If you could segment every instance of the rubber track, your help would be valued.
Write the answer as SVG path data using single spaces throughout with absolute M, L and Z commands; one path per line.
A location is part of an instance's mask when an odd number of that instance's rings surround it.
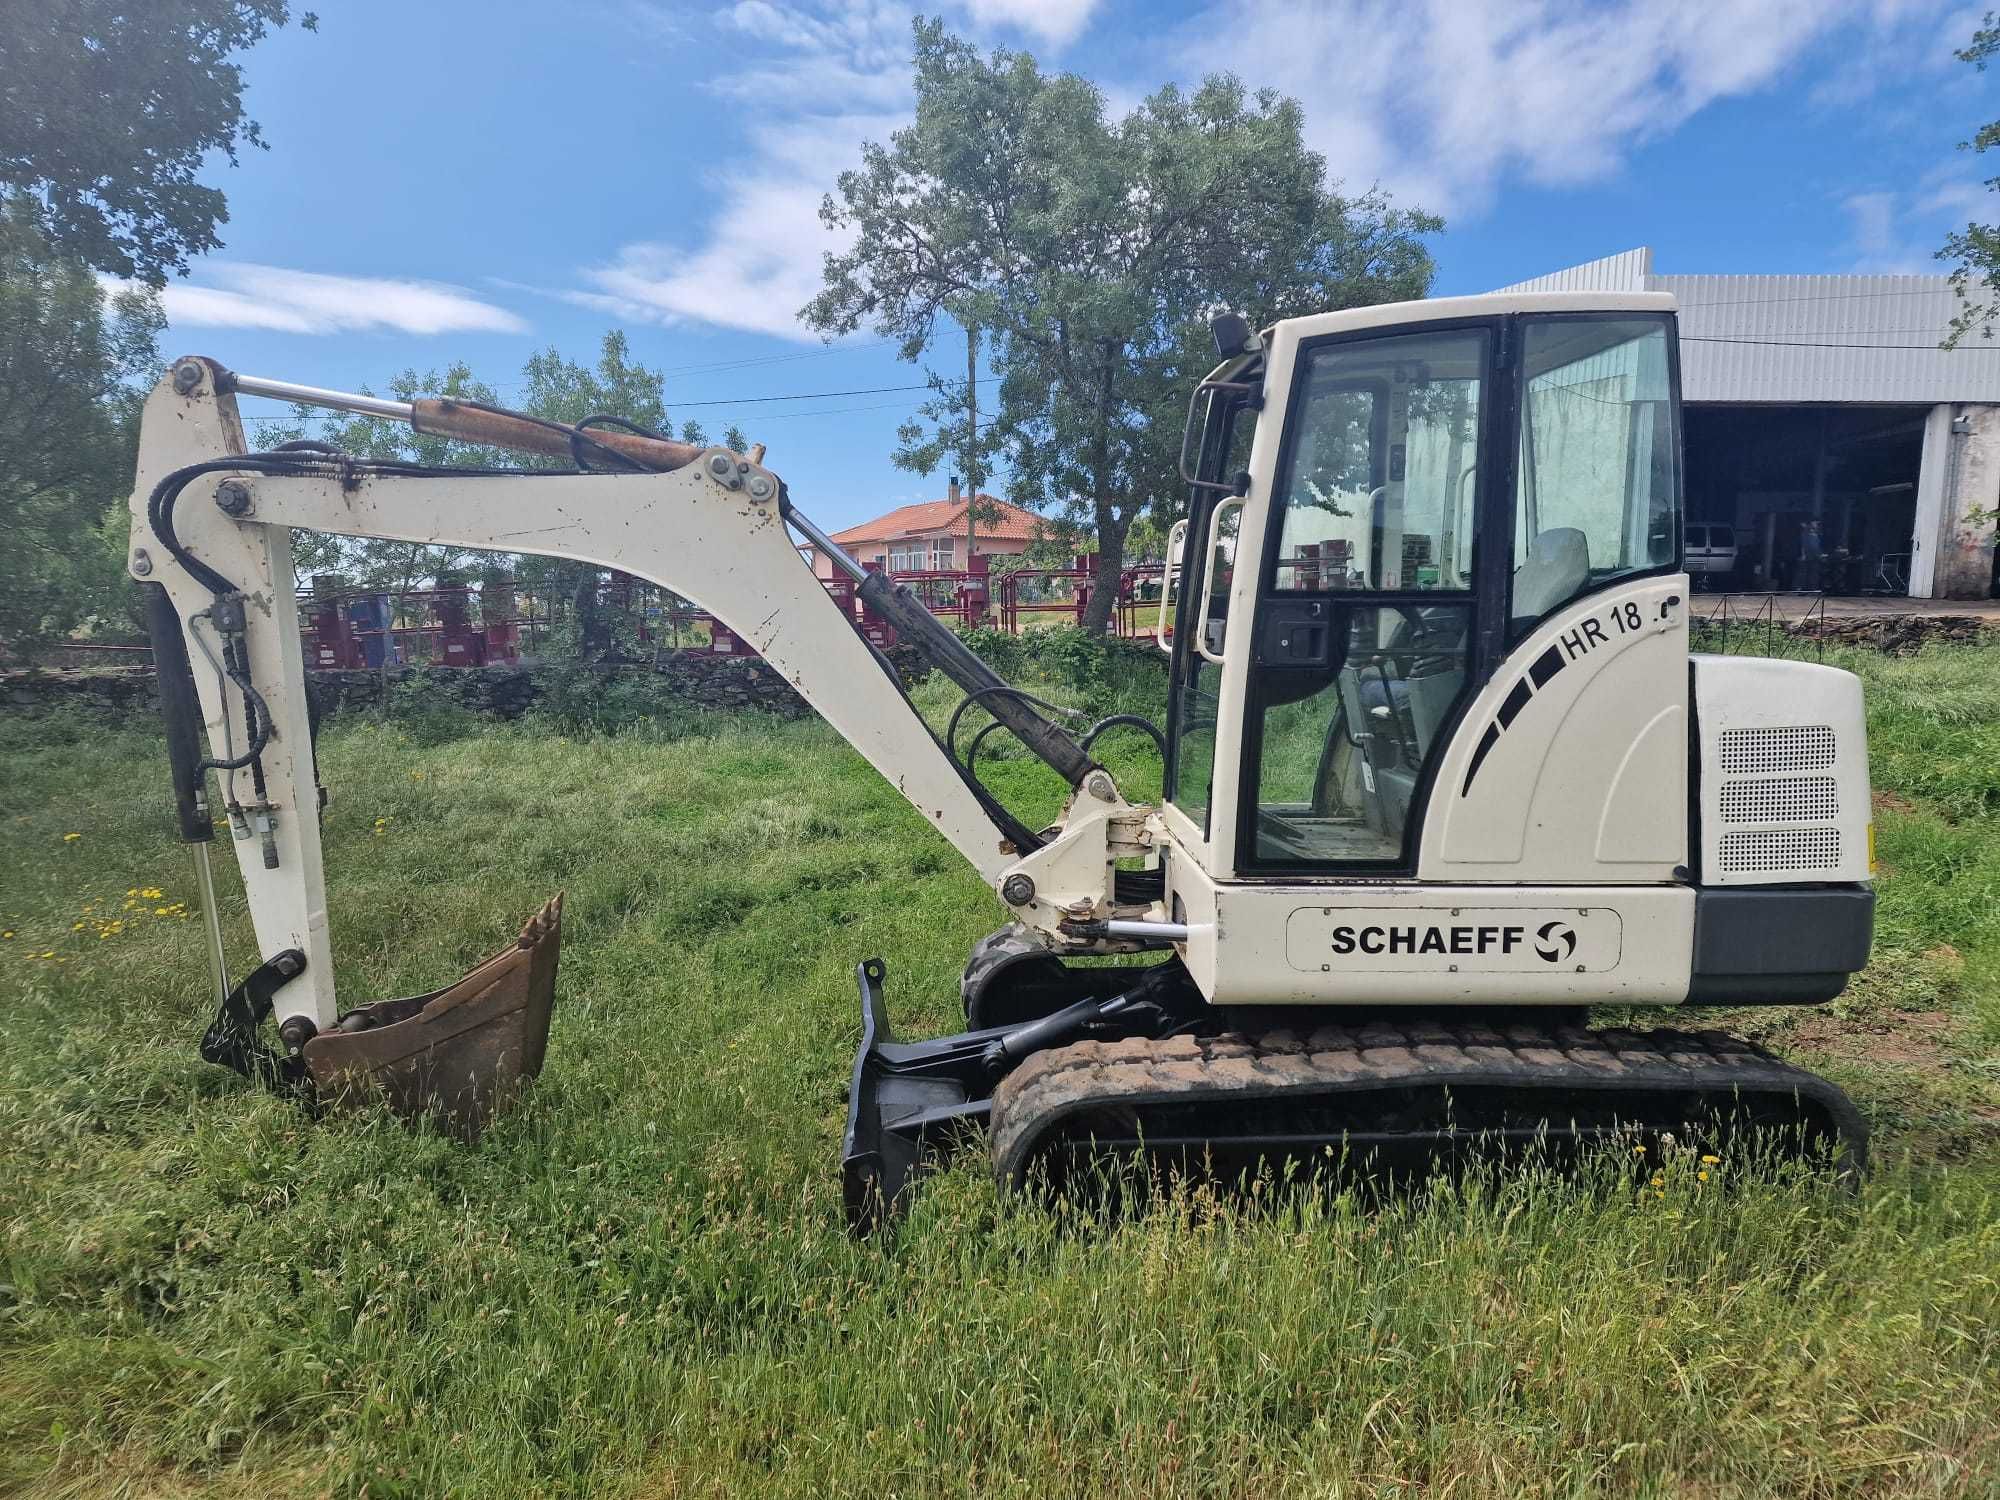
M 993 1095 L 991 1146 L 995 1173 L 1004 1184 L 1023 1186 L 1040 1146 L 1070 1115 L 1103 1107 L 1178 1104 L 1208 1094 L 1256 1100 L 1296 1096 L 1299 1100 L 1412 1086 L 1500 1085 L 1523 1091 L 1585 1089 L 1631 1094 L 1700 1090 L 1795 1097 L 1821 1105 L 1856 1171 L 1865 1164 L 1868 1127 L 1841 1089 L 1745 1041 L 1716 1031 L 1504 1027 L 1413 1021 L 1241 1034 L 1079 1043 L 1034 1055 L 1003 1080 Z

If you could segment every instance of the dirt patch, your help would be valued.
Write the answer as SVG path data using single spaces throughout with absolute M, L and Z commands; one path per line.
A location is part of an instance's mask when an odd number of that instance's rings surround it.
M 1893 812 L 1900 815 L 1907 815 L 1917 811 L 1916 804 L 1909 799 L 1891 791 L 1877 789 L 1872 792 L 1872 808 L 1878 813 L 1885 811 Z
M 1898 1068 L 1939 1079 L 1953 1070 L 1950 1044 L 1957 1026 L 1949 1012 L 1893 1010 L 1862 1017 L 1842 1017 L 1828 1013 L 1812 1014 L 1775 1041 L 1780 1054 L 1792 1055 L 1796 1049 L 1810 1050 L 1823 1056 Z M 1982 1097 L 1965 1097 L 1963 1088 L 1949 1091 L 1966 1113 L 1985 1127 L 2000 1126 L 2000 1098 L 1990 1088 L 1973 1087 L 1973 1093 Z M 1925 955 L 1948 963 L 1959 961 L 1958 953 L 1947 944 Z
M 1894 1011 L 1865 1017 L 1845 1018 L 1828 1013 L 1812 1014 L 1790 1030 L 1784 1039 L 1788 1046 L 1805 1046 L 1832 1056 L 1937 1071 L 1947 1068 L 1944 1046 L 1954 1028 L 1953 1018 L 1945 1011 Z

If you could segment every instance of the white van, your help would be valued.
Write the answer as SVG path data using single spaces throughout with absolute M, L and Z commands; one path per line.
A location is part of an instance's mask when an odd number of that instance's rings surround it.
M 1728 574 L 1735 569 L 1738 557 L 1736 537 L 1732 525 L 1692 522 L 1685 524 L 1685 571 L 1697 579 Z

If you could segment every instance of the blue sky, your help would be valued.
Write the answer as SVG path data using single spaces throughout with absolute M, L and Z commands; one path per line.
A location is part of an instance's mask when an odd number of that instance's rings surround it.
M 864 138 L 883 138 L 908 110 L 908 7 L 895 0 L 743 0 L 737 3 L 320 0 L 318 33 L 283 32 L 245 59 L 250 107 L 271 146 L 210 174 L 230 195 L 226 244 L 168 289 L 168 353 L 206 352 L 245 372 L 349 389 L 463 360 L 507 396 L 536 347 L 588 357 L 607 326 L 625 328 L 640 359 L 666 370 L 673 414 L 744 426 L 813 518 L 836 527 L 943 491 L 944 481 L 895 470 L 888 454 L 918 391 L 734 406 L 738 399 L 912 385 L 923 377 L 866 334 L 829 349 L 794 323 L 828 243 L 813 210 Z M 1993 215 L 1978 161 L 1955 147 L 2000 110 L 2000 79 L 1952 60 L 1981 9 L 1922 0 L 1659 0 L 1597 5 L 1528 0 L 936 0 L 947 20 L 982 43 L 1032 49 L 1047 67 L 1084 72 L 1121 108 L 1160 84 L 1222 68 L 1299 98 L 1332 175 L 1444 214 L 1437 292 L 1474 292 L 1645 243 L 1663 272 L 1935 272 L 1930 252 L 1954 224 Z

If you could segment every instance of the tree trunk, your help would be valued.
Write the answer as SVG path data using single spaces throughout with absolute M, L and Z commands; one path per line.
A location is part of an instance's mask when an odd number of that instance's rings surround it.
M 1108 505 L 1097 508 L 1097 556 L 1092 595 L 1085 612 L 1082 624 L 1084 629 L 1097 634 L 1107 633 L 1115 606 L 1123 566 L 1125 538 L 1130 525 L 1129 518 L 1120 520 Z
M 969 322 L 965 326 L 967 345 L 967 397 L 966 442 L 961 464 L 966 477 L 970 493 L 966 511 L 967 549 L 963 567 L 969 572 L 972 566 L 971 559 L 976 552 L 976 512 L 983 477 L 977 449 L 977 367 L 978 329 Z
M 580 568 L 572 599 L 577 636 L 579 658 L 586 661 L 594 660 L 604 654 L 608 641 L 598 602 L 599 569 L 586 566 Z
M 1129 521 L 1121 523 L 1116 515 L 1111 494 L 1110 429 L 1113 399 L 1113 371 L 1110 340 L 1099 340 L 1101 367 L 1092 446 L 1093 515 L 1097 540 L 1097 561 L 1095 585 L 1082 620 L 1082 628 L 1094 634 L 1104 634 L 1114 608 L 1119 575 L 1122 568 L 1124 535 Z

